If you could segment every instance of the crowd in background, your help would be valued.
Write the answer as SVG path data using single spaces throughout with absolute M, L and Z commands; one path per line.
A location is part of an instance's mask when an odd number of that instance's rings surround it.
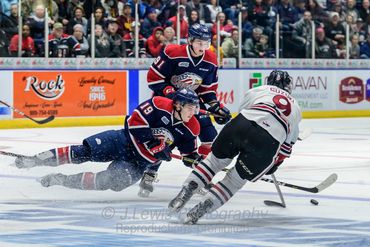
M 167 44 L 187 43 L 188 27 L 195 23 L 207 24 L 213 35 L 210 49 L 219 54 L 220 58 L 239 57 L 239 46 L 242 46 L 242 57 L 259 58 L 276 58 L 276 40 L 280 40 L 279 58 L 312 58 L 312 38 L 314 32 L 314 50 L 316 58 L 346 58 L 346 49 L 349 48 L 349 58 L 370 58 L 370 0 L 223 0 L 218 2 L 214 0 L 50 0 L 22 0 L 20 5 L 17 0 L 0 0 L 0 57 L 18 56 L 18 38 L 19 8 L 21 8 L 22 28 L 22 57 L 45 57 L 45 21 L 49 29 L 49 57 L 91 57 L 92 38 L 95 42 L 94 57 L 135 57 L 135 3 L 138 3 L 139 58 L 156 57 Z M 217 48 L 217 20 L 220 20 L 220 46 Z M 93 31 L 95 35 L 91 35 L 91 18 L 93 14 L 95 21 Z M 240 13 L 242 22 L 241 29 L 238 28 L 238 17 Z M 179 15 L 179 37 L 177 37 L 177 19 Z M 278 19 L 279 37 L 275 36 Z M 45 20 L 45 7 L 49 17 Z M 238 44 L 240 34 L 242 43 Z M 349 31 L 347 36 L 346 27 Z

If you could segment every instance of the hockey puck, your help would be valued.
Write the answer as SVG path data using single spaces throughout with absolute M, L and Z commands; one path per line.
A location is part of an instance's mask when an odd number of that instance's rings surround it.
M 311 204 L 316 205 L 320 204 L 319 203 L 317 200 L 313 199 L 310 200 Z

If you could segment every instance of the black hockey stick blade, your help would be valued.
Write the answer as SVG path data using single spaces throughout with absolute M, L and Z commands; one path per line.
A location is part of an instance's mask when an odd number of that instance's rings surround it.
M 268 200 L 264 200 L 264 204 L 267 206 L 275 206 L 285 208 L 287 207 L 282 203 L 281 203 L 274 201 Z
M 282 186 L 289 187 L 295 189 L 304 191 L 312 193 L 318 193 L 332 185 L 334 183 L 335 183 L 338 177 L 336 173 L 334 173 L 329 176 L 323 181 L 318 185 L 314 187 L 308 188 L 310 187 L 305 187 L 287 183 L 279 181 L 277 181 L 278 184 Z M 261 178 L 261 180 L 266 182 L 273 183 L 275 182 L 271 179 L 265 178 Z
M 44 119 L 40 120 L 38 120 L 30 118 L 29 119 L 39 124 L 45 124 L 52 121 L 53 119 L 54 121 L 55 116 L 53 115 L 50 116 Z

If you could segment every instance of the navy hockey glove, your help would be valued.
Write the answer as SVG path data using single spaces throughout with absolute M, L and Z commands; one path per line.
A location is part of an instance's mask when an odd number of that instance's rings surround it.
M 194 152 L 188 155 L 184 156 L 183 157 L 182 162 L 183 160 L 184 165 L 190 168 L 193 168 L 203 160 L 203 156 L 200 155 L 196 152 Z
M 212 106 L 208 108 L 208 111 L 212 113 L 217 115 L 221 115 L 223 117 L 214 117 L 215 120 L 218 124 L 223 125 L 230 121 L 231 117 L 230 111 L 222 104 L 219 102 L 217 102 L 212 105 Z
M 148 150 L 155 158 L 159 160 L 170 161 L 171 159 L 171 150 L 166 144 L 164 140 L 165 139 L 154 139 L 150 141 L 149 141 L 144 144 L 145 146 Z

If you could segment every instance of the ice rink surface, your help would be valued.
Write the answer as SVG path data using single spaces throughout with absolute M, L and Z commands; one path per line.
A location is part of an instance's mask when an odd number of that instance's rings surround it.
M 294 146 L 292 155 L 276 173 L 277 179 L 283 181 L 312 188 L 332 173 L 338 173 L 338 181 L 327 189 L 317 195 L 281 186 L 288 208 L 269 207 L 264 205 L 263 200 L 279 200 L 274 185 L 261 181 L 254 183 L 248 183 L 226 204 L 216 212 L 205 216 L 197 225 L 189 226 L 182 225 L 176 217 L 168 215 L 167 206 L 169 201 L 179 192 L 181 185 L 190 171 L 177 160 L 162 164 L 154 191 L 148 199 L 137 197 L 138 188 L 137 184 L 121 192 L 105 191 L 80 191 L 57 186 L 44 189 L 35 179 L 47 174 L 59 172 L 72 174 L 84 171 L 100 171 L 107 167 L 107 163 L 88 163 L 77 165 L 72 164 L 54 168 L 48 167 L 37 167 L 32 169 L 20 170 L 13 166 L 14 158 L 0 155 L 0 246 L 176 246 L 363 246 L 370 246 L 370 118 L 354 118 L 352 119 L 334 119 L 302 120 L 301 129 L 313 128 L 312 135 Z M 99 127 L 0 130 L 0 150 L 30 155 L 52 148 L 81 143 L 83 138 L 101 131 L 120 127 Z M 187 206 L 187 210 L 200 199 L 198 195 Z M 318 207 L 309 203 L 312 198 L 319 202 Z

